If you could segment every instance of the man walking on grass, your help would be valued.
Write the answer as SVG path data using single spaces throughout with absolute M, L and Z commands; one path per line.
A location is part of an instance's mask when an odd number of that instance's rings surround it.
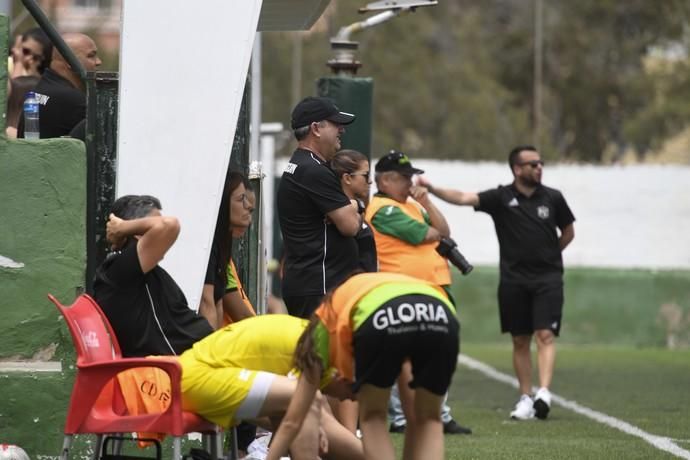
M 509 165 L 514 177 L 514 183 L 477 193 L 435 187 L 423 178 L 418 181 L 436 196 L 452 204 L 473 206 L 476 210 L 488 213 L 493 219 L 500 248 L 500 280 L 498 288 L 499 313 L 502 332 L 511 333 L 513 345 L 513 364 L 520 387 L 521 396 L 510 416 L 515 419 L 547 418 L 551 403 L 550 387 L 553 375 L 556 355 L 555 340 L 560 331 L 563 305 L 563 272 L 562 251 L 574 238 L 574 216 L 560 191 L 541 184 L 544 163 L 534 146 L 518 146 L 509 153 Z M 537 359 L 540 388 L 532 397 L 532 366 L 530 348 L 533 335 L 537 346 Z

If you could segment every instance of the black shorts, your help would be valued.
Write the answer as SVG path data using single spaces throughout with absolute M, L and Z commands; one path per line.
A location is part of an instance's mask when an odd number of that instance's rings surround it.
M 391 387 L 401 372 L 402 363 L 407 359 L 411 360 L 413 377 L 410 383 L 411 388 L 421 387 L 437 395 L 445 395 L 456 367 L 459 348 L 459 323 L 455 315 L 449 308 L 436 298 L 425 295 L 411 294 L 391 299 L 378 308 L 354 333 L 353 338 L 355 365 L 355 381 L 353 389 L 356 393 L 364 382 L 382 388 Z
M 324 297 L 323 295 L 313 295 L 311 296 L 287 296 L 283 298 L 287 310 L 290 315 L 302 318 L 309 319 L 314 311 L 319 307 Z
M 514 336 L 527 335 L 532 335 L 535 330 L 550 329 L 557 337 L 560 332 L 564 298 L 562 280 L 528 283 L 522 284 L 506 282 L 500 282 L 498 289 L 498 298 L 501 329 L 502 333 L 509 332 Z

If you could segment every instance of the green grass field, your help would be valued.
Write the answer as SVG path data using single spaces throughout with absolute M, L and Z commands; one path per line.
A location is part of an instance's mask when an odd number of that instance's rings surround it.
M 664 350 L 669 332 L 673 333 L 681 345 L 687 345 L 690 325 L 690 271 L 657 272 L 640 270 L 570 269 L 566 274 L 566 297 L 562 335 L 558 342 L 557 364 L 552 391 L 563 398 L 628 423 L 651 435 L 669 438 L 690 457 L 690 350 Z M 639 438 L 598 422 L 555 404 L 547 421 L 515 422 L 507 417 L 518 397 L 518 391 L 508 384 L 497 381 L 459 364 L 450 393 L 450 403 L 455 419 L 475 430 L 471 436 L 446 436 L 446 455 L 448 459 L 527 459 L 531 458 L 568 459 L 618 458 L 625 459 L 678 458 Z M 510 339 L 499 332 L 496 298 L 497 270 L 480 267 L 467 277 L 455 276 L 454 293 L 459 303 L 462 326 L 462 353 L 491 366 L 502 373 L 513 376 Z M 667 304 L 675 305 L 669 312 Z
M 495 381 L 474 370 L 459 365 L 451 388 L 449 401 L 454 417 L 463 424 L 472 427 L 474 434 L 467 436 L 446 436 L 446 459 L 524 459 L 537 458 L 560 459 L 624 459 L 677 458 L 640 439 L 594 421 L 555 404 L 548 420 L 519 422 L 509 420 L 508 415 L 516 399 L 516 390 L 507 384 Z M 681 448 L 690 452 L 690 352 L 626 347 L 579 346 L 567 345 L 559 349 L 558 366 L 553 391 L 559 396 L 631 424 L 650 434 L 670 438 Z M 64 411 L 50 411 L 50 396 L 55 393 L 55 386 L 61 386 L 60 393 L 67 395 L 67 379 L 27 377 L 15 382 L 16 386 L 7 386 L 8 380 L 5 376 L 3 388 L 13 394 L 10 413 L 4 412 L 1 432 L 13 431 L 18 426 L 23 427 L 23 446 L 33 445 L 32 459 L 37 459 L 36 453 L 57 455 L 60 443 L 60 429 L 64 415 Z M 512 376 L 509 345 L 465 344 L 463 353 Z M 392 435 L 397 446 L 401 450 L 402 435 Z M 83 436 L 77 447 L 87 447 Z M 24 388 L 26 399 L 16 397 Z M 8 416 L 15 417 L 17 424 L 11 424 Z
M 639 270 L 572 269 L 566 274 L 566 299 L 564 323 L 558 345 L 557 366 L 552 390 L 558 396 L 627 423 L 651 435 L 671 439 L 681 450 L 680 455 L 690 459 L 690 350 L 683 346 L 690 336 L 690 271 L 655 272 Z M 619 458 L 623 459 L 678 458 L 639 438 L 593 420 L 555 404 L 547 421 L 514 422 L 507 417 L 518 396 L 517 391 L 508 384 L 494 380 L 475 370 L 459 365 L 451 388 L 449 400 L 455 419 L 475 430 L 471 436 L 446 436 L 446 458 L 451 459 L 600 459 Z M 57 458 L 61 443 L 61 431 L 73 374 L 73 356 L 59 349 L 57 354 L 63 358 L 63 374 L 0 374 L 0 442 L 15 443 L 25 448 L 33 460 Z M 454 294 L 459 301 L 462 326 L 462 353 L 512 377 L 510 338 L 499 333 L 495 295 L 497 270 L 479 267 L 468 277 L 456 276 Z M 676 335 L 680 350 L 670 350 L 665 348 L 669 331 Z M 675 305 L 668 323 L 662 308 L 666 303 Z M 88 441 L 82 438 L 75 446 L 88 451 Z M 402 446 L 402 435 L 393 435 L 397 448 Z
M 447 459 L 524 459 L 533 458 L 566 459 L 619 458 L 624 459 L 675 458 L 641 439 L 595 421 L 554 404 L 548 420 L 512 421 L 507 417 L 519 394 L 512 386 L 491 379 L 474 370 L 459 365 L 449 394 L 454 417 L 475 431 L 471 436 L 446 436 Z M 679 447 L 690 452 L 690 353 L 660 350 L 591 346 L 564 346 L 559 351 L 556 376 L 552 390 L 561 397 L 633 425 L 650 434 L 674 439 Z M 464 353 L 512 376 L 511 351 L 509 346 L 487 345 L 465 345 Z

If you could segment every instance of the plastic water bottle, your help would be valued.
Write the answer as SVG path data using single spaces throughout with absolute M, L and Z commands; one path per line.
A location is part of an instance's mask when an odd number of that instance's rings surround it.
M 32 91 L 27 93 L 23 108 L 24 110 L 24 138 L 30 140 L 35 140 L 40 138 L 39 125 L 39 102 L 35 92 Z

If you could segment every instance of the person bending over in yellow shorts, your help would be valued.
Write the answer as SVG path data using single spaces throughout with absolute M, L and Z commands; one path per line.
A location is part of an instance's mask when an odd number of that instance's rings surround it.
M 388 433 L 387 408 L 392 385 L 397 380 L 407 421 L 403 457 L 407 460 L 441 460 L 444 454 L 443 426 L 441 420 L 441 404 L 456 367 L 459 342 L 459 326 L 454 307 L 441 287 L 426 281 L 400 274 L 380 272 L 354 275 L 334 290 L 314 313 L 297 346 L 294 363 L 301 372 L 294 396 L 269 449 L 267 460 L 278 460 L 298 436 L 301 423 L 308 419 L 314 395 L 318 393 L 320 375 L 331 366 L 350 384 L 357 397 L 365 459 L 395 460 L 395 452 Z
M 226 326 L 197 342 L 178 358 L 182 368 L 181 388 L 184 409 L 197 413 L 209 421 L 227 428 L 246 420 L 270 429 L 277 428 L 297 387 L 297 380 L 293 372 L 293 358 L 298 339 L 308 324 L 307 320 L 286 315 L 264 315 L 250 318 Z M 288 444 L 292 460 L 305 459 L 313 460 L 327 451 L 327 459 L 363 459 L 362 443 L 355 436 L 335 420 L 320 393 L 316 392 L 301 426 L 297 428 L 297 436 Z M 353 396 L 350 387 L 333 368 L 327 368 L 320 376 L 319 388 L 326 394 L 343 399 Z

